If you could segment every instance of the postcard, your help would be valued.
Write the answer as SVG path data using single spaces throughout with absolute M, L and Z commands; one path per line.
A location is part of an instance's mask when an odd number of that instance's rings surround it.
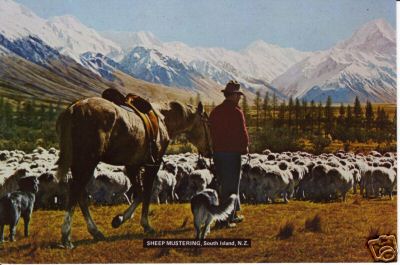
M 0 263 L 16 264 L 25 263 L 218 263 L 395 262 L 397 258 L 397 103 L 396 5 L 394 1 L 300 0 L 211 1 L 153 0 L 0 0 Z

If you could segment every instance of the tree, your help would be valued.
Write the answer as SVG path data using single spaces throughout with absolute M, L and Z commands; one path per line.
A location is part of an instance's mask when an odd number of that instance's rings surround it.
M 0 97 L 0 115 L 2 113 L 4 106 L 4 97 Z
M 380 143 L 384 141 L 387 141 L 391 139 L 392 138 L 391 136 L 389 124 L 390 124 L 388 116 L 383 108 L 379 108 L 379 106 L 377 112 L 376 124 L 377 132 L 376 130 L 375 136 L 376 140 Z
M 313 133 L 314 129 L 315 118 L 316 116 L 315 111 L 316 113 L 316 108 L 314 100 L 311 100 L 310 105 L 310 126 L 311 130 L 310 128 L 311 135 Z
M 46 116 L 47 120 L 50 121 L 54 120 L 54 119 L 56 115 L 56 109 L 55 109 L 53 104 L 51 102 L 48 108 L 47 107 Z
M 335 138 L 340 140 L 345 143 L 347 140 L 347 135 L 348 131 L 345 125 L 346 115 L 346 110 L 343 103 L 341 103 L 340 106 L 339 111 L 339 115 L 337 118 L 337 122 L 335 130 Z
M 277 97 L 275 93 L 273 94 L 272 103 L 272 118 L 275 119 L 275 115 L 278 104 L 277 99 Z
M 296 132 L 300 124 L 300 120 L 302 116 L 302 110 L 300 106 L 300 102 L 298 98 L 296 96 L 294 110 L 295 123 L 294 121 Z
M 367 130 L 371 130 L 373 124 L 374 118 L 374 114 L 371 102 L 367 100 L 365 110 L 365 116 L 366 120 L 365 123 L 365 127 Z
M 242 110 L 245 116 L 246 120 L 247 122 L 248 120 L 248 124 L 249 126 L 250 122 L 249 116 L 250 116 L 249 112 L 249 108 L 248 104 L 247 99 L 246 97 L 243 97 L 242 102 Z
M 342 125 L 345 119 L 346 110 L 343 103 L 341 103 L 339 110 L 338 122 L 341 126 Z
M 263 119 L 264 125 L 269 115 L 269 94 L 270 93 L 266 92 L 264 97 L 262 106 L 263 114 Z
M 278 119 L 277 124 L 278 122 L 278 126 L 283 127 L 285 119 L 286 104 L 283 100 L 279 108 Z
M 310 116 L 309 115 L 308 106 L 308 102 L 304 99 L 302 99 L 302 114 L 300 126 L 303 132 L 306 131 L 307 127 L 307 126 L 309 123 Z
M 361 121 L 362 117 L 362 110 L 360 102 L 357 96 L 356 96 L 354 104 L 354 117 L 356 120 L 357 121 Z
M 353 127 L 353 119 L 352 110 L 350 105 L 347 105 L 346 114 L 346 127 L 348 128 Z
M 331 96 L 328 96 L 325 107 L 325 135 L 333 134 L 332 133 L 333 129 L 334 117 L 332 107 L 332 101 Z
M 288 112 L 288 119 L 287 117 L 288 122 L 287 123 L 289 128 L 291 128 L 292 124 L 292 119 L 293 107 L 294 103 L 293 105 L 293 100 L 292 96 L 290 96 L 287 108 Z
M 318 134 L 322 133 L 321 132 L 321 126 L 323 118 L 323 109 L 322 102 L 320 101 L 317 107 L 317 116 L 316 114 L 317 124 Z
M 259 117 L 260 113 L 261 101 L 260 91 L 257 91 L 256 93 L 256 97 L 254 102 L 256 109 L 256 131 L 260 130 L 259 129 Z

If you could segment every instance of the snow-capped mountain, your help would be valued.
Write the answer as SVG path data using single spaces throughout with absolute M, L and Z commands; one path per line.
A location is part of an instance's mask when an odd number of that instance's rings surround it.
M 10 52 L 36 64 L 47 67 L 52 60 L 67 61 L 71 59 L 62 55 L 56 50 L 45 43 L 40 39 L 36 37 L 30 36 L 25 37 L 16 39 L 11 41 L 6 38 L 0 33 L 0 48 L 1 46 L 7 55 Z
M 134 47 L 139 46 L 158 49 L 163 46 L 163 43 L 159 40 L 150 32 L 143 31 L 135 32 L 110 31 L 101 32 L 101 35 L 119 44 L 119 45 L 123 50 L 128 51 Z
M 180 61 L 180 60 L 168 57 L 154 49 L 150 49 L 138 46 L 129 52 L 120 63 L 120 69 L 136 78 L 155 83 L 162 84 L 169 86 L 175 86 L 185 88 L 194 88 L 194 84 L 192 78 L 198 74 L 185 64 Z
M 272 85 L 288 96 L 303 98 L 310 100 L 323 101 L 330 95 L 335 102 L 352 102 L 357 95 L 361 101 L 369 100 L 373 102 L 396 102 L 396 49 L 395 32 L 385 20 L 380 19 L 374 20 L 366 24 L 354 33 L 349 39 L 337 44 L 336 46 L 328 50 L 314 53 L 314 54 L 291 67 L 287 71 L 272 82 Z
M 91 52 L 101 53 L 105 55 L 113 54 L 117 54 L 121 52 L 121 48 L 110 40 L 103 37 L 93 29 L 86 26 L 72 16 L 67 15 L 52 18 L 46 22 L 61 43 L 60 48 L 60 52 L 71 57 L 79 62 L 80 56 L 82 53 Z
M 103 37 L 94 30 L 87 27 L 71 16 L 67 16 L 55 17 L 49 20 L 46 20 L 39 17 L 29 9 L 11 0 L 0 0 L 0 32 L 3 36 L 11 41 L 21 38 L 32 36 L 40 39 L 48 45 L 58 50 L 63 54 L 71 57 L 78 62 L 80 61 L 80 54 L 90 51 L 93 52 L 99 52 L 106 55 L 111 53 L 119 53 L 122 49 L 110 40 Z
M 89 69 L 92 73 L 87 74 L 90 78 L 93 73 L 110 81 L 118 79 L 117 75 L 123 72 L 136 78 L 159 84 L 184 88 L 194 91 L 200 90 L 207 94 L 207 85 L 211 94 L 217 91 L 231 79 L 237 79 L 248 92 L 253 93 L 257 91 L 274 93 L 282 99 L 290 96 L 324 101 L 329 94 L 337 102 L 351 102 L 357 95 L 362 101 L 368 100 L 378 102 L 394 102 L 396 97 L 396 43 L 395 32 L 385 20 L 381 19 L 369 22 L 354 33 L 352 37 L 325 51 L 311 52 L 303 52 L 290 48 L 284 48 L 261 41 L 255 41 L 241 51 L 234 51 L 222 48 L 191 47 L 181 42 L 162 42 L 149 32 L 102 32 L 101 35 L 69 15 L 52 18 L 48 20 L 39 17 L 25 7 L 11 0 L 0 0 L 0 57 L 17 55 L 38 65 L 49 68 L 54 66 L 54 61 L 76 69 Z
M 115 70 L 120 69 L 120 65 L 116 62 L 110 58 L 107 57 L 100 53 L 99 53 L 88 52 L 84 53 L 80 56 L 81 64 L 85 67 L 93 72 L 98 73 L 104 78 L 110 81 L 116 80 L 115 79 L 115 77 L 113 73 Z
M 102 35 L 110 38 L 121 46 L 125 51 L 129 51 L 127 55 L 122 59 L 124 67 L 124 71 L 134 76 L 148 81 L 155 80 L 155 82 L 165 81 L 166 85 L 174 84 L 180 87 L 186 86 L 193 87 L 192 82 L 188 82 L 192 78 L 181 80 L 178 82 L 171 82 L 171 78 L 175 80 L 173 71 L 167 75 L 159 69 L 175 69 L 177 60 L 179 66 L 189 70 L 190 74 L 198 73 L 196 74 L 210 79 L 222 86 L 231 79 L 236 79 L 247 89 L 253 92 L 259 90 L 272 92 L 269 86 L 264 86 L 275 77 L 284 72 L 287 68 L 309 55 L 309 53 L 283 48 L 260 41 L 254 43 L 241 52 L 233 51 L 222 48 L 213 48 L 191 47 L 181 42 L 168 42 L 164 43 L 159 40 L 150 32 L 127 33 L 109 32 L 103 32 Z M 157 69 L 150 74 L 148 65 L 143 65 L 140 71 L 138 69 L 140 63 L 147 61 L 143 60 L 137 61 L 128 47 L 142 47 L 146 49 L 157 51 L 154 56 L 168 58 L 168 60 L 162 59 L 153 60 L 151 69 Z M 119 57 L 111 57 L 117 61 L 119 61 Z M 162 63 L 156 67 L 158 61 Z M 167 65 L 170 61 L 173 65 Z M 276 94 L 282 94 L 277 91 Z M 135 69 L 134 73 L 131 69 Z

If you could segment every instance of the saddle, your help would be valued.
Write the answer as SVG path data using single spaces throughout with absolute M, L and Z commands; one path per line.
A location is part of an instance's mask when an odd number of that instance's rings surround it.
M 158 160 L 159 154 L 156 143 L 159 130 L 159 122 L 158 117 L 151 104 L 151 103 L 139 96 L 131 93 L 126 96 L 116 89 L 112 88 L 109 88 L 102 92 L 102 98 L 106 99 L 114 103 L 119 106 L 123 107 L 127 107 L 131 110 L 135 112 L 141 119 L 144 124 L 146 136 L 150 143 L 149 145 L 150 161 L 151 164 L 155 164 L 159 162 Z

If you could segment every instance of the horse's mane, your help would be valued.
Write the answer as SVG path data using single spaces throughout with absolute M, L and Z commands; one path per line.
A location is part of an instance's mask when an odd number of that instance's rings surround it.
M 172 102 L 165 103 L 159 106 L 159 110 L 161 114 L 165 117 L 166 122 L 170 128 L 182 128 L 186 127 L 181 125 L 183 124 L 188 125 L 192 123 L 190 122 L 193 118 L 196 111 L 194 107 L 190 105 L 184 104 L 182 102 L 176 101 L 170 101 Z
M 184 106 L 183 103 L 182 103 L 178 101 L 171 101 L 170 103 L 169 101 L 169 106 L 171 109 L 172 110 L 181 117 L 186 120 L 188 118 L 191 111 L 191 109 L 188 105 Z

